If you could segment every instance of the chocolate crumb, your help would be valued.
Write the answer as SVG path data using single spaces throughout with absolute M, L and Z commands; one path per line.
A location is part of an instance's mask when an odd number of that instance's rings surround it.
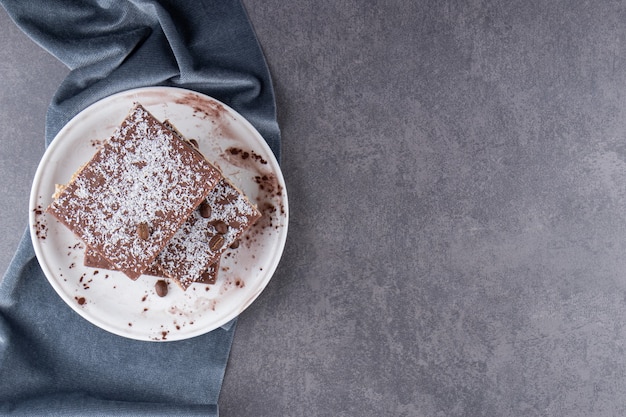
M 48 229 L 45 216 L 43 216 L 44 212 L 42 205 L 38 205 L 37 208 L 33 209 L 36 217 L 36 223 L 34 226 L 36 235 L 39 239 L 44 240 L 47 238 L 47 233 Z
M 81 297 L 77 298 L 77 301 L 79 305 L 84 305 L 86 303 L 86 299 L 84 297 Z
M 239 148 L 232 147 L 225 150 L 229 153 L 234 156 L 239 156 L 241 160 L 246 160 L 250 159 L 263 165 L 267 165 L 268 161 L 264 159 L 261 155 L 257 154 L 254 150 L 250 150 L 249 152 Z

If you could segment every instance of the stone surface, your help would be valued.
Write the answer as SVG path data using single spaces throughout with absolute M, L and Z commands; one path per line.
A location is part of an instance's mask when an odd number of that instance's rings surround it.
M 613 416 L 626 414 L 626 255 L 626 8 L 617 2 L 443 1 L 375 1 L 365 4 L 352 1 L 291 2 L 245 0 L 274 77 L 283 142 L 282 164 L 290 196 L 291 224 L 286 251 L 276 275 L 259 298 L 240 318 L 220 400 L 221 416 Z M 26 223 L 27 191 L 42 150 L 45 107 L 66 70 L 21 34 L 0 10 L 0 123 L 2 170 L 1 265 L 4 269 Z

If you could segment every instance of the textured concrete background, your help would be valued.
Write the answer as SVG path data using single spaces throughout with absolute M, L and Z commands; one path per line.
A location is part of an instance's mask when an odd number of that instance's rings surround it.
M 274 0 L 245 0 L 273 74 L 283 136 L 283 168 L 289 190 L 292 215 L 288 243 L 282 263 L 266 291 L 240 318 L 221 398 L 221 416 L 626 416 L 626 4 L 612 1 L 471 1 L 461 5 L 454 1 L 355 1 L 285 2 Z M 21 34 L 0 10 L 0 109 L 1 167 L 0 266 L 4 269 L 26 223 L 27 194 L 36 165 L 43 151 L 43 118 L 47 104 L 66 70 Z

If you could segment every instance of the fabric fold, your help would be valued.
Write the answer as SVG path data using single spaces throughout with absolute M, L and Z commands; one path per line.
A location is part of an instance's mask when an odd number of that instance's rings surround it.
M 88 0 L 77 3 L 55 0 L 39 3 L 16 0 L 0 0 L 14 22 L 39 45 L 63 62 L 71 70 L 53 98 L 47 113 L 45 139 L 47 146 L 68 121 L 87 106 L 109 95 L 133 88 L 149 86 L 175 86 L 201 92 L 224 102 L 246 117 L 260 132 L 278 158 L 280 150 L 280 139 L 271 80 L 262 52 L 243 6 L 239 1 L 208 0 L 191 2 L 168 0 Z M 27 230 L 0 285 L 0 415 L 151 415 L 216 415 L 218 399 L 237 320 L 207 334 L 178 342 L 151 343 L 126 339 L 97 328 L 70 309 L 53 290 L 40 269 Z

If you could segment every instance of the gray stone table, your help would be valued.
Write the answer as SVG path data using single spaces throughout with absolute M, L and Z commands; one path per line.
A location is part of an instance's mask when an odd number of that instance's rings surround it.
M 274 77 L 283 142 L 282 165 L 289 190 L 291 210 L 290 233 L 282 262 L 264 294 L 240 317 L 221 397 L 221 416 L 624 416 L 626 410 L 626 8 L 621 2 L 545 1 L 308 1 L 245 0 Z M 5 268 L 26 224 L 28 189 L 43 148 L 44 111 L 67 70 L 23 35 L 0 10 L 0 187 L 0 267 Z

